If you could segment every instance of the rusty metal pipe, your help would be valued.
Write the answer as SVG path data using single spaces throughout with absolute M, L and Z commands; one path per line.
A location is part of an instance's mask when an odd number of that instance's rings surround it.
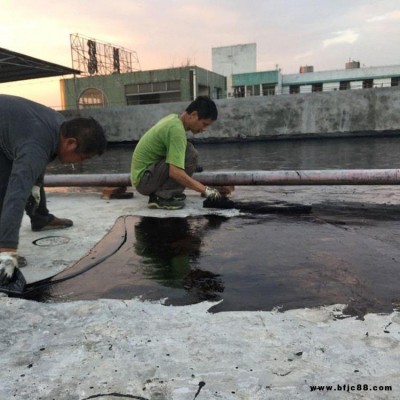
M 130 178 L 130 174 L 63 174 L 58 175 L 45 175 L 44 180 L 44 185 L 48 187 L 86 187 L 95 186 L 110 187 L 131 186 Z
M 245 185 L 309 185 L 393 185 L 400 184 L 400 169 L 378 169 L 362 170 L 359 169 L 355 170 L 294 170 L 272 171 L 220 171 L 196 173 L 193 177 L 205 185 L 215 186 L 232 185 L 240 186 Z M 130 178 L 129 174 L 74 174 L 70 175 L 46 175 L 44 182 L 46 187 L 76 187 L 99 186 L 108 187 L 131 186 Z
M 304 185 L 371 185 L 400 184 L 400 169 L 375 169 L 373 170 L 291 170 L 269 171 L 243 171 L 211 172 L 204 174 L 199 174 L 197 179 L 206 185 Z

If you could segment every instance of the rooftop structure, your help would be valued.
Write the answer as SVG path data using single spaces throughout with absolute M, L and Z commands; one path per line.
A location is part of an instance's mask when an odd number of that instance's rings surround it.
M 360 62 L 353 62 L 345 63 L 345 69 L 337 70 L 301 72 L 297 74 L 282 75 L 282 94 L 288 94 L 335 90 L 360 89 L 364 89 L 380 87 L 399 86 L 400 78 L 400 65 L 393 66 L 365 67 L 360 68 Z
M 76 69 L 73 69 L 46 61 L 23 54 L 6 49 L 0 47 L 0 83 L 10 82 L 55 76 L 76 74 L 80 74 L 80 70 Z
M 75 68 L 81 71 L 83 75 L 105 75 L 137 71 L 141 69 L 138 57 L 136 52 L 122 47 L 102 42 L 98 40 L 77 34 L 71 34 L 70 37 L 72 63 Z
M 89 76 L 81 78 L 66 79 L 61 81 L 61 89 L 64 109 L 101 107 L 167 103 L 176 102 L 189 102 L 199 95 L 207 95 L 215 99 L 226 98 L 226 77 L 196 66 L 181 67 L 147 71 L 139 71 L 128 73 L 113 74 L 104 76 Z
M 361 67 L 359 61 L 350 60 L 345 63 L 344 69 L 321 71 L 316 71 L 313 65 L 302 65 L 297 74 L 282 74 L 279 68 L 267 71 L 256 71 L 256 43 L 243 44 L 212 48 L 212 72 L 197 66 L 189 66 L 148 71 L 135 70 L 130 62 L 123 64 L 122 59 L 130 59 L 122 49 L 77 35 L 71 35 L 71 45 L 73 60 L 78 59 L 76 66 L 82 70 L 85 77 L 62 80 L 61 87 L 64 109 L 113 106 L 152 104 L 190 101 L 199 95 L 208 95 L 214 99 L 306 93 L 328 91 L 400 86 L 400 65 L 375 67 Z M 136 66 L 140 68 L 136 54 Z
M 352 61 L 345 64 L 345 69 L 340 70 L 314 71 L 314 66 L 300 66 L 299 73 L 286 75 L 277 70 L 232 75 L 232 87 L 231 96 L 236 97 L 261 96 L 280 94 L 292 94 L 316 92 L 337 90 L 360 89 L 379 88 L 383 87 L 400 86 L 400 65 L 375 67 L 361 67 L 359 62 Z
M 223 75 L 227 77 L 234 74 L 252 72 L 256 71 L 256 43 L 251 43 L 249 44 L 243 44 L 212 48 L 212 68 L 213 72 Z

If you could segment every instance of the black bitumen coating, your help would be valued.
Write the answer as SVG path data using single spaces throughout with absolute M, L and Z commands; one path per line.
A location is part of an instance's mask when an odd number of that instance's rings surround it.
M 348 304 L 347 313 L 361 317 L 367 312 L 390 312 L 399 302 L 400 276 L 399 272 L 400 238 L 396 234 L 400 211 L 396 206 L 353 206 L 326 204 L 312 209 L 300 207 L 297 213 L 245 213 L 240 216 L 229 218 L 212 215 L 186 218 L 120 217 L 113 228 L 92 250 L 89 254 L 70 268 L 48 281 L 30 286 L 24 297 L 40 301 L 58 302 L 104 298 L 125 299 L 136 297 L 151 300 L 167 299 L 166 304 L 178 305 L 193 304 L 204 300 L 221 301 L 210 310 L 214 312 L 224 311 L 288 309 L 336 304 Z M 284 204 L 269 204 L 270 207 L 284 207 Z

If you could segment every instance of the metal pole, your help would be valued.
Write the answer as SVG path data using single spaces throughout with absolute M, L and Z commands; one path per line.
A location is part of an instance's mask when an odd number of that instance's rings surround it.
M 199 175 L 198 180 L 207 185 L 277 185 L 372 185 L 395 184 L 400 184 L 400 169 L 376 169 L 374 170 L 298 170 L 276 171 L 243 171 L 211 172 Z
M 400 184 L 400 169 L 373 169 L 369 170 L 304 170 L 270 171 L 221 171 L 197 173 L 193 175 L 195 179 L 206 185 L 214 186 L 233 185 L 270 185 L 268 186 L 277 185 L 393 185 Z M 130 174 L 81 174 L 77 175 L 46 175 L 44 181 L 46 187 L 58 187 L 103 186 L 108 187 L 131 186 L 130 178 Z
M 71 174 L 65 175 L 59 174 L 61 175 L 45 175 L 44 180 L 44 185 L 48 187 L 74 187 L 97 186 L 114 187 L 127 186 L 131 186 L 130 178 L 130 174 Z

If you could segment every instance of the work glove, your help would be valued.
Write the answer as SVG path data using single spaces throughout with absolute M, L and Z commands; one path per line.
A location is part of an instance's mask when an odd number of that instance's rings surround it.
M 40 203 L 41 198 L 40 191 L 40 186 L 34 185 L 32 189 L 31 194 L 34 199 L 36 207 L 38 207 Z
M 15 271 L 18 267 L 18 261 L 16 252 L 0 252 L 0 285 L 6 285 L 10 282 L 14 275 Z
M 204 197 L 208 199 L 215 200 L 219 199 L 221 196 L 220 192 L 216 189 L 208 187 L 206 187 L 206 190 L 202 193 L 202 197 Z

